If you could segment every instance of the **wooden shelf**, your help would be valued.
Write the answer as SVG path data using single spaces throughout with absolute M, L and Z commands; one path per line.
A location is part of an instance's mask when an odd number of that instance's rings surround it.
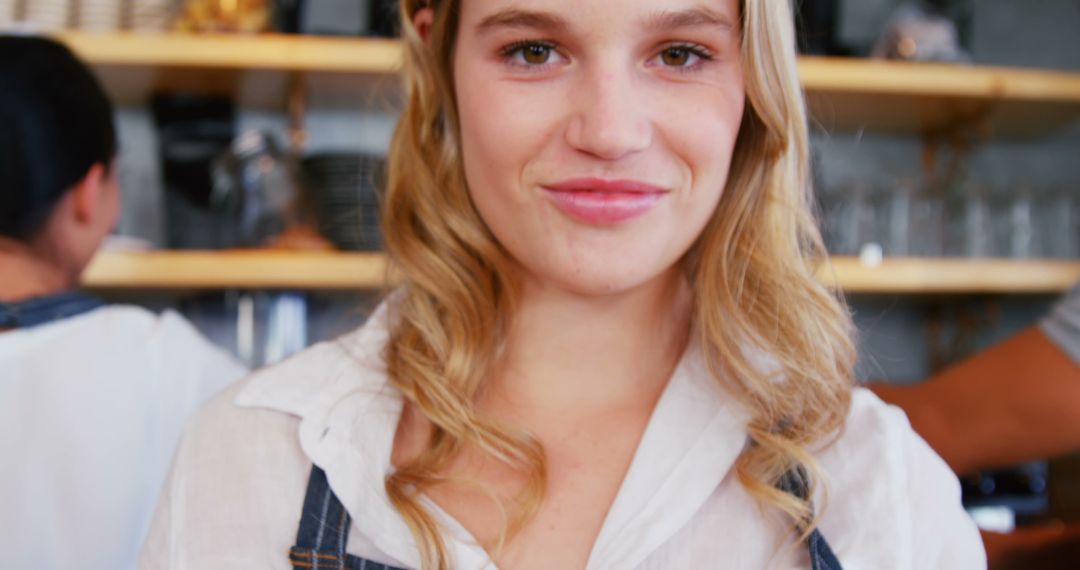
M 396 40 L 278 35 L 226 35 L 62 32 L 59 37 L 97 68 L 112 97 L 125 104 L 144 102 L 153 89 L 181 89 L 232 95 L 244 105 L 284 108 L 289 77 L 302 73 L 310 94 L 334 101 L 357 101 L 370 96 L 373 85 L 380 98 L 393 97 L 398 86 L 392 75 L 399 69 L 402 56 L 400 43 Z M 800 71 L 815 125 L 826 130 L 859 130 L 913 134 L 935 133 L 970 124 L 986 130 L 992 136 L 1028 136 L 1050 132 L 1080 118 L 1080 73 L 846 58 L 802 57 Z
M 915 63 L 862 59 L 803 57 L 800 61 L 800 71 L 814 123 L 825 130 L 855 130 L 864 128 L 871 131 L 916 134 L 943 132 L 967 125 L 986 130 L 987 136 L 1029 136 L 1051 132 L 1080 117 L 1080 73 L 928 63 Z
M 143 105 L 154 91 L 185 91 L 232 97 L 242 106 L 281 109 L 286 106 L 291 80 L 302 76 L 304 87 L 313 101 L 334 106 L 347 106 L 375 100 L 381 102 L 396 98 L 399 88 L 395 74 L 401 65 L 401 42 L 387 39 L 347 38 L 270 34 L 250 35 L 158 33 L 97 33 L 66 31 L 56 36 L 93 66 L 114 101 L 124 105 Z
M 83 285 L 90 288 L 114 290 L 121 289 L 302 289 L 335 290 L 378 289 L 384 284 L 387 268 L 385 256 L 378 253 L 304 252 L 276 251 L 179 251 L 157 252 L 106 252 L 97 255 L 83 276 Z
M 181 67 L 207 69 L 232 69 L 356 73 L 395 73 L 402 63 L 400 41 L 387 39 L 350 38 L 272 34 L 249 35 L 239 34 L 125 33 L 96 33 L 68 31 L 57 36 L 82 57 L 96 65 L 110 66 Z
M 855 257 L 833 257 L 830 267 L 823 268 L 819 275 L 823 281 L 850 294 L 971 294 L 984 293 L 1007 294 L 1028 294 L 1061 293 L 1080 281 L 1080 261 L 1050 260 L 888 258 L 878 266 L 866 266 Z
M 172 251 L 137 253 L 102 252 L 93 262 L 84 276 L 84 286 L 96 289 L 215 289 L 238 288 L 337 290 L 378 289 L 384 285 L 388 267 L 385 255 L 378 253 L 328 253 L 241 251 L 218 252 L 198 251 Z M 978 293 L 1021 294 L 1062 292 L 1080 280 L 1080 261 L 959 260 L 949 259 L 888 259 L 876 268 L 863 265 L 855 258 L 837 257 L 821 273 L 822 280 L 851 294 L 943 294 Z

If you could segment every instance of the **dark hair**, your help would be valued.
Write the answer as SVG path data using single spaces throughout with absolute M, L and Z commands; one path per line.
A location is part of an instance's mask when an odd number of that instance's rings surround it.
M 86 175 L 87 171 L 95 164 L 109 165 L 116 153 L 117 142 L 113 122 L 112 106 L 100 85 L 88 68 L 65 46 L 47 38 L 0 35 L 0 235 L 25 240 L 32 238 L 45 222 L 60 197 Z

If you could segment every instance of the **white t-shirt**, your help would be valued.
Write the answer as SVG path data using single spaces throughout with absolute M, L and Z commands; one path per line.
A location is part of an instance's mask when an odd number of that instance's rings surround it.
M 143 570 L 289 569 L 288 550 L 294 545 L 312 461 L 325 470 L 330 486 L 354 519 L 348 535 L 348 552 L 373 561 L 411 568 L 418 567 L 419 555 L 412 535 L 384 492 L 384 477 L 390 472 L 392 441 L 402 408 L 402 395 L 388 384 L 380 353 L 387 340 L 386 311 L 381 308 L 363 328 L 334 342 L 319 344 L 230 388 L 201 411 L 184 436 L 139 564 Z M 710 568 L 754 569 L 810 567 L 805 547 L 777 550 L 794 532 L 777 517 L 766 517 L 737 480 L 732 468 L 746 440 L 746 412 L 707 375 L 699 350 L 689 348 L 664 391 L 592 551 L 587 568 L 664 570 Z M 858 388 L 845 431 L 836 444 L 817 455 L 828 477 L 828 505 L 819 527 L 846 569 L 963 570 L 987 567 L 978 530 L 961 506 L 958 482 L 946 465 L 910 428 L 903 413 Z M 464 528 L 443 512 L 435 510 L 449 532 L 448 545 L 454 568 L 469 570 L 495 567 Z
M 16 570 L 45 569 L 70 570 L 133 568 L 178 439 L 189 416 L 211 396 L 247 372 L 231 357 L 205 340 L 186 320 L 171 311 L 159 316 L 137 307 L 113 306 L 40 326 L 0 333 L 0 496 L 0 567 Z

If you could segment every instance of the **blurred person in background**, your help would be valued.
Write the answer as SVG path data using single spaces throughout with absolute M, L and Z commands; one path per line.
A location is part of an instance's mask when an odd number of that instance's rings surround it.
M 131 569 L 186 417 L 206 399 L 246 372 L 244 368 L 201 336 L 186 320 L 171 311 L 159 316 L 137 307 L 110 305 L 76 290 L 81 273 L 117 221 L 121 203 L 115 160 L 117 148 L 111 104 L 92 74 L 65 46 L 43 38 L 0 36 L 0 453 L 4 458 L 0 473 L 0 566 L 12 569 Z
M 904 408 L 917 432 L 961 475 L 1080 452 L 1080 283 L 1040 322 L 918 384 L 907 386 L 877 384 L 870 387 L 884 400 Z M 991 568 L 1075 568 L 1080 566 L 1080 525 L 1057 525 L 1019 529 L 1009 534 L 983 532 Z

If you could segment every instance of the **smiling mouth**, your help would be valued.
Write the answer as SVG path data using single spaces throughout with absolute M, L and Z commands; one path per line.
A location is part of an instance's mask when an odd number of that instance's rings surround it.
M 642 182 L 630 180 L 609 180 L 590 178 L 579 178 L 565 181 L 543 187 L 544 193 L 560 211 L 581 222 L 592 225 L 611 225 L 627 221 L 642 216 L 652 209 L 669 192 L 662 187 Z

